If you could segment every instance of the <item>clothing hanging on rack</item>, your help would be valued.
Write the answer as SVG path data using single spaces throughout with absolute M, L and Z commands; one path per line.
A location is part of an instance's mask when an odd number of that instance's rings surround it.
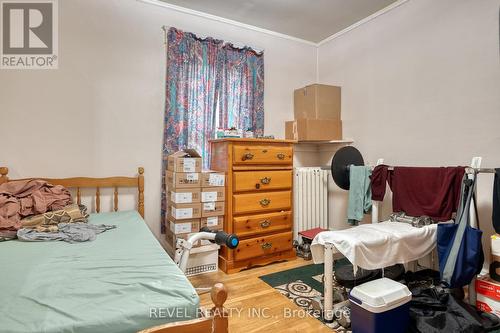
M 349 174 L 350 182 L 347 215 L 348 223 L 352 225 L 357 225 L 362 220 L 365 213 L 370 213 L 372 205 L 371 197 L 370 176 L 372 172 L 371 168 L 368 166 L 359 166 L 351 165 Z
M 378 165 L 373 169 L 371 177 L 372 200 L 379 201 L 383 201 L 385 195 L 387 183 L 387 179 L 389 170 L 387 165 Z
M 371 179 L 372 181 L 372 196 L 373 200 L 382 201 L 384 197 L 386 188 L 386 182 L 388 183 L 393 193 L 392 203 L 394 212 L 403 212 L 410 216 L 428 216 L 437 221 L 446 221 L 451 219 L 453 212 L 456 212 L 459 200 L 461 183 L 465 171 L 465 167 L 395 167 L 391 168 L 386 165 L 378 165 L 373 171 Z
M 496 233 L 500 233 L 500 168 L 496 168 L 495 171 L 493 190 L 493 202 L 492 207 L 493 205 L 492 219 L 493 225 L 496 232 Z

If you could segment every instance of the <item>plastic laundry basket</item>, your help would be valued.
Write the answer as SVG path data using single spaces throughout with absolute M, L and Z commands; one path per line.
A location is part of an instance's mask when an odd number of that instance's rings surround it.
M 409 321 L 409 302 L 411 299 L 411 293 L 405 285 L 387 278 L 383 278 L 371 281 L 355 287 L 351 291 L 349 297 L 351 305 L 351 322 L 353 333 L 384 333 L 389 332 L 393 333 L 406 332 Z
M 206 273 L 217 272 L 218 270 L 218 253 L 220 246 L 216 244 L 210 244 L 192 248 L 189 257 L 185 274 L 187 276 L 192 276 Z

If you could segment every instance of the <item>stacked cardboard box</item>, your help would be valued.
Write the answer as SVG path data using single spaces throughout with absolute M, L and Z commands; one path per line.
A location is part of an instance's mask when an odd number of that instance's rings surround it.
M 318 84 L 313 84 L 294 91 L 294 121 L 287 121 L 285 128 L 285 138 L 300 141 L 311 141 L 338 140 L 342 139 L 341 102 L 341 87 Z
M 196 151 L 191 149 L 186 149 L 168 156 L 168 168 L 166 172 L 167 209 L 166 224 L 166 242 L 172 250 L 176 248 L 176 243 L 179 238 L 186 239 L 193 233 L 199 232 L 200 228 L 206 225 L 213 229 L 221 229 L 223 223 L 225 192 L 225 174 L 209 171 L 201 171 L 202 159 Z M 194 246 L 204 245 L 208 242 L 200 242 Z
M 200 200 L 202 204 L 201 221 L 201 227 L 207 227 L 212 230 L 222 230 L 225 211 L 225 174 L 209 170 L 202 173 L 202 181 L 201 198 Z

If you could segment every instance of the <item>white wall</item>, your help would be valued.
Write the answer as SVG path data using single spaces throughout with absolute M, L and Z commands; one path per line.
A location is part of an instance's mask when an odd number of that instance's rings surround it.
M 280 38 L 135 1 L 67 0 L 59 2 L 59 47 L 60 61 L 58 70 L 0 70 L 0 165 L 9 167 L 11 178 L 38 176 L 52 177 L 133 175 L 139 166 L 145 166 L 146 175 L 146 220 L 154 233 L 159 236 L 160 222 L 161 156 L 165 86 L 165 49 L 162 25 L 172 26 L 199 34 L 242 43 L 265 49 L 265 133 L 284 137 L 284 121 L 291 118 L 293 89 L 314 81 L 316 73 L 316 47 Z
M 483 166 L 500 167 L 500 67 L 499 44 L 499 0 L 411 0 L 405 4 L 346 34 L 319 47 L 319 63 L 320 83 L 342 85 L 342 114 L 345 136 L 353 139 L 368 163 L 375 163 L 378 158 L 383 157 L 388 165 L 468 165 L 473 156 L 483 156 Z M 491 232 L 492 175 L 480 175 L 478 188 L 481 228 Z M 333 207 L 344 207 L 347 194 L 336 190 L 331 198 Z M 337 209 L 334 217 L 337 228 L 345 226 L 345 210 Z M 386 214 L 390 208 L 390 202 L 384 206 Z
M 165 63 L 162 25 L 173 26 L 199 34 L 247 44 L 265 49 L 265 91 L 266 133 L 284 137 L 284 120 L 292 120 L 292 94 L 294 89 L 316 81 L 316 47 L 130 0 L 73 0 L 59 2 L 60 69 L 56 70 L 26 71 L 0 70 L 0 165 L 9 166 L 11 177 L 46 176 L 50 177 L 132 175 L 140 164 L 146 168 L 146 221 L 158 236 L 160 218 L 161 148 L 163 124 Z M 388 164 L 424 165 L 468 164 L 472 156 L 483 156 L 484 166 L 500 166 L 500 130 L 500 66 L 498 24 L 499 0 L 412 0 L 318 48 L 319 82 L 342 86 L 342 113 L 345 137 L 353 138 L 369 164 L 383 156 Z M 491 176 L 481 175 L 479 186 L 480 214 L 483 230 L 491 221 Z M 330 208 L 333 225 L 338 228 L 345 227 L 346 193 L 332 185 Z M 319 155 L 304 153 L 306 163 L 309 158 L 327 165 L 332 153 L 324 152 Z M 390 211 L 390 204 L 385 204 L 385 212 Z M 45 158 L 55 153 L 57 158 Z

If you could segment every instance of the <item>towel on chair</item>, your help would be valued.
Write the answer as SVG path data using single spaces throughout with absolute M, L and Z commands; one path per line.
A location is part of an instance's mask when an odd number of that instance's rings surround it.
M 370 213 L 372 205 L 371 198 L 371 188 L 370 184 L 371 168 L 367 166 L 357 166 L 351 165 L 349 171 L 350 184 L 349 191 L 347 215 L 348 223 L 352 225 L 357 225 L 362 220 L 365 213 Z

